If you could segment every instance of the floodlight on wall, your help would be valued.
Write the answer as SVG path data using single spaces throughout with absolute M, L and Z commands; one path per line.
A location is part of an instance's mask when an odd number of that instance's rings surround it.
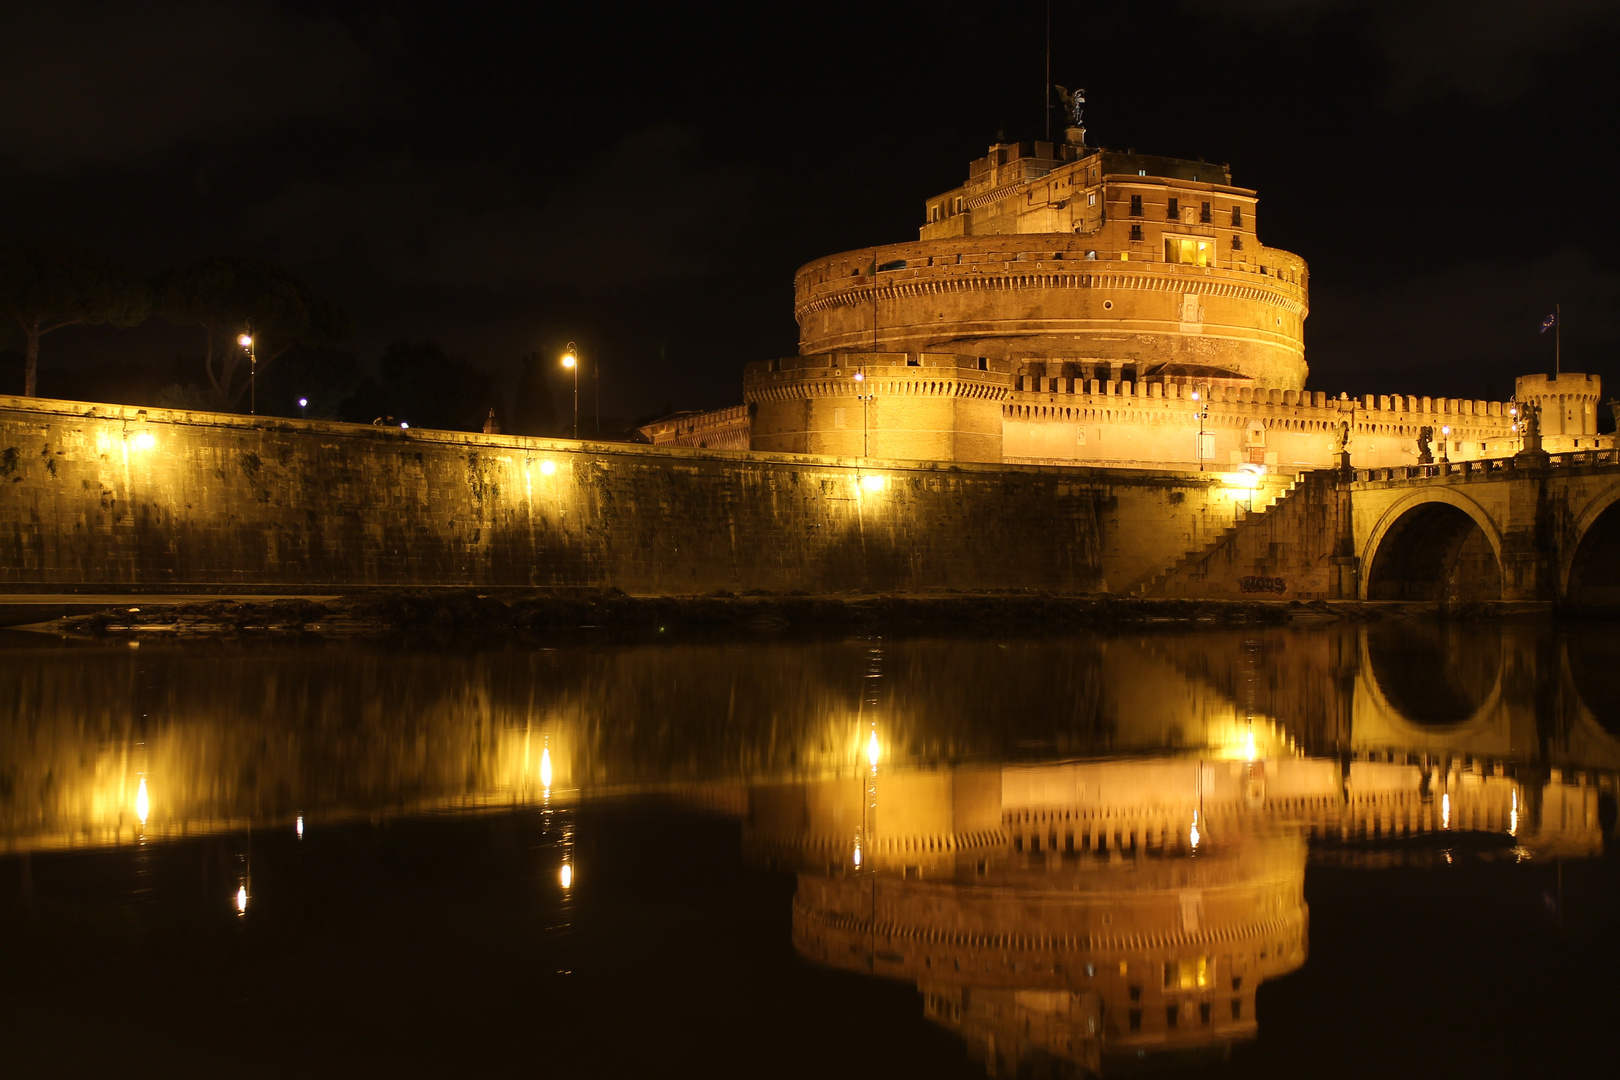
M 550 460 L 543 460 L 540 465 L 540 470 L 543 475 L 550 476 L 556 472 L 556 466 L 554 462 Z
M 886 482 L 884 477 L 879 475 L 867 474 L 861 478 L 860 484 L 863 489 L 869 492 L 878 492 L 884 489 Z
M 156 444 L 156 438 L 149 432 L 143 431 L 136 434 L 131 440 L 135 449 L 139 451 L 149 451 L 155 448 Z

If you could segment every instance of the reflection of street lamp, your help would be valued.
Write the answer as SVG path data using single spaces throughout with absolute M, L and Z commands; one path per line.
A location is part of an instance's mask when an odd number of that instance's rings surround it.
M 570 341 L 562 358 L 562 364 L 564 368 L 572 370 L 574 375 L 573 438 L 578 440 L 578 373 L 579 361 L 577 347 L 574 342 Z
M 247 331 L 238 336 L 237 343 L 246 351 L 250 364 L 250 415 L 256 414 L 256 352 L 251 320 L 248 320 Z

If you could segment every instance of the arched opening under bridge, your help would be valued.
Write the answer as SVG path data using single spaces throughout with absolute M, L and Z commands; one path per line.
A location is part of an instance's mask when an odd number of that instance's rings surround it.
M 1501 599 L 1502 574 L 1491 539 L 1471 514 L 1447 501 L 1424 501 L 1406 510 L 1384 531 L 1371 560 L 1366 593 L 1368 600 L 1396 600 L 1466 602 Z
M 1565 596 L 1567 603 L 1582 606 L 1620 608 L 1620 499 L 1599 513 L 1580 537 L 1570 567 Z

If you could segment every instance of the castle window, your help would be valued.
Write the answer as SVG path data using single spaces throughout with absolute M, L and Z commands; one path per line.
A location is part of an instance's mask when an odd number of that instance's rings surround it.
M 1165 261 L 1171 263 L 1194 265 L 1203 267 L 1213 265 L 1215 257 L 1215 245 L 1213 241 L 1206 238 L 1166 236 L 1164 240 Z
M 1200 221 L 1207 224 L 1212 222 L 1212 209 L 1210 201 L 1201 203 Z
M 1143 215 L 1143 197 L 1140 195 L 1132 195 L 1130 198 L 1130 215 L 1139 217 Z
M 1132 224 L 1130 234 L 1130 240 L 1134 242 L 1139 242 L 1143 240 L 1142 228 L 1140 224 Z
M 1231 212 L 1231 225 L 1235 228 L 1241 228 L 1243 225 L 1243 211 L 1241 206 L 1233 206 Z
M 1088 194 L 1088 200 L 1087 205 L 1091 206 L 1095 205 L 1096 199 L 1096 192 L 1092 192 Z
M 1242 236 L 1233 236 L 1231 242 L 1231 247 L 1235 250 L 1243 250 Z
M 987 357 L 977 357 L 977 366 L 979 371 L 988 371 Z
M 1167 219 L 1174 220 L 1178 220 L 1180 215 L 1178 198 L 1174 197 L 1169 197 L 1167 205 Z

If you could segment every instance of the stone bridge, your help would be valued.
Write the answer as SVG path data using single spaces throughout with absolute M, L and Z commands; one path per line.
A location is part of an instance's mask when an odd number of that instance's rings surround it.
M 1376 600 L 1553 600 L 1579 604 L 1620 604 L 1620 512 L 1610 512 L 1620 500 L 1620 453 L 1610 449 L 1552 455 L 1531 453 L 1508 459 L 1359 471 L 1349 486 L 1360 598 Z
M 1228 597 L 1259 593 L 1271 598 L 1462 602 L 1488 600 L 1555 602 L 1579 606 L 1620 606 L 1620 453 L 1607 449 L 1557 454 L 1529 451 L 1510 458 L 1377 469 L 1335 469 L 1305 474 L 1291 492 L 1245 518 L 1202 550 L 1190 552 L 1138 590 L 1142 595 Z

